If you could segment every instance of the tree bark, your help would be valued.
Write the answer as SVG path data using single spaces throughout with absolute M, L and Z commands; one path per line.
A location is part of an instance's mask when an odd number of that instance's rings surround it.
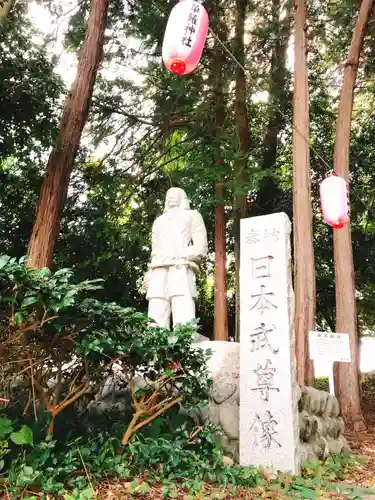
M 228 341 L 228 314 L 227 291 L 227 270 L 226 247 L 226 222 L 224 202 L 224 186 L 220 183 L 216 183 L 215 188 L 216 207 L 215 208 L 215 271 L 214 294 L 214 340 L 223 341 Z
M 361 431 L 366 429 L 361 406 L 361 398 L 359 376 L 359 358 L 358 353 L 359 343 L 357 323 L 355 275 L 354 268 L 350 225 L 346 225 L 341 229 L 333 230 L 334 246 L 334 260 L 336 284 L 336 331 L 340 333 L 348 333 L 350 338 L 351 363 L 338 363 L 336 371 L 337 393 L 343 417 L 349 430 Z M 344 70 L 343 85 L 341 92 L 336 127 L 336 137 L 334 151 L 334 171 L 349 183 L 349 155 L 351 122 L 354 92 L 360 56 L 373 0 L 363 0 L 361 4 Z
M 37 268 L 49 267 L 52 265 L 54 248 L 59 230 L 62 211 L 66 200 L 70 178 L 83 129 L 87 119 L 98 68 L 103 56 L 104 34 L 106 29 L 109 0 L 92 0 L 86 32 L 75 79 L 64 105 L 60 125 L 59 136 L 49 158 L 46 176 L 43 183 L 37 207 L 35 220 L 28 248 L 28 265 Z
M 240 341 L 240 233 L 240 220 L 246 216 L 247 208 L 247 196 L 245 192 L 244 180 L 244 174 L 247 168 L 249 145 L 248 112 L 246 101 L 246 76 L 243 70 L 237 64 L 237 69 L 235 93 L 235 99 L 236 125 L 238 140 L 238 149 L 239 155 L 236 161 L 234 180 L 234 246 L 235 268 L 235 340 Z M 245 66 L 245 53 L 244 40 L 246 13 L 247 0 L 236 0 L 235 54 L 242 66 Z
M 226 235 L 225 196 L 225 188 L 222 180 L 224 176 L 220 144 L 222 139 L 226 108 L 224 89 L 225 82 L 224 71 L 225 57 L 219 44 L 215 42 L 213 61 L 213 91 L 215 114 L 216 144 L 215 145 L 215 161 L 217 176 L 217 180 L 215 186 L 215 266 L 214 289 L 214 340 L 228 341 L 228 312 L 227 289 L 227 268 Z M 220 2 L 217 2 L 215 11 L 216 29 L 218 35 L 224 43 L 227 38 L 227 33 Z
M 313 365 L 308 352 L 308 332 L 315 329 L 316 301 L 316 291 L 312 226 L 311 186 L 309 159 L 309 119 L 307 51 L 305 31 L 306 19 L 306 11 L 305 0 L 295 0 L 295 65 L 294 88 L 294 118 L 293 141 L 293 223 L 294 245 L 294 278 L 295 300 L 295 322 L 297 373 L 297 380 L 300 385 L 313 385 L 314 380 Z
M 0 0 L 0 25 L 2 24 L 12 8 L 15 4 L 15 0 Z

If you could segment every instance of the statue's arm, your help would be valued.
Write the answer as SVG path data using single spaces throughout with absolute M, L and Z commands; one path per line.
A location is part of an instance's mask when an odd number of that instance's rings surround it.
M 191 223 L 191 231 L 192 245 L 187 248 L 186 251 L 187 255 L 185 257 L 190 261 L 198 263 L 207 255 L 208 251 L 207 237 L 207 233 L 205 225 L 202 217 L 200 213 L 196 211 L 192 211 L 190 223 Z

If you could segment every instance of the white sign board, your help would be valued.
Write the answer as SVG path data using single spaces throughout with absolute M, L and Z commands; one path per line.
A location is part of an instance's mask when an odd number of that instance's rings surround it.
M 315 360 L 319 360 L 333 362 L 351 362 L 349 335 L 345 333 L 335 333 L 325 332 L 309 331 L 309 349 L 310 359 Z
M 309 351 L 310 359 L 328 364 L 329 368 L 329 386 L 331 394 L 335 395 L 334 379 L 333 366 L 334 362 L 351 362 L 351 355 L 350 350 L 349 335 L 345 333 L 319 332 L 314 331 L 309 331 Z

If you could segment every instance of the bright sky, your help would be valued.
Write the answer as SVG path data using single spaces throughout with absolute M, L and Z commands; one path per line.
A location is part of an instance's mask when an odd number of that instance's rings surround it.
M 29 17 L 33 23 L 40 32 L 40 36 L 34 40 L 38 43 L 42 43 L 47 38 L 51 40 L 47 47 L 50 54 L 58 58 L 58 63 L 55 70 L 62 78 L 68 89 L 74 81 L 76 72 L 77 62 L 76 56 L 71 52 L 64 50 L 63 41 L 65 33 L 68 27 L 70 17 L 77 11 L 78 0 L 58 0 L 55 4 L 63 11 L 57 22 L 50 13 L 48 9 L 34 1 L 30 2 L 28 7 Z M 123 66 L 119 67 L 114 64 L 104 70 L 103 73 L 107 79 L 115 79 L 120 73 L 122 77 L 132 80 L 137 83 L 142 83 L 142 78 L 135 68 L 139 67 L 145 64 L 146 60 L 142 55 L 132 59 L 132 66 Z M 96 151 L 96 156 L 101 157 L 107 154 L 113 148 L 115 138 L 108 138 L 108 142 L 100 144 Z M 140 42 L 134 38 L 126 39 L 126 45 L 128 49 L 140 49 Z M 90 141 L 89 137 L 85 136 L 81 139 L 83 144 L 88 144 Z M 150 108 L 144 110 L 144 114 L 150 114 Z
M 64 51 L 62 43 L 63 36 L 67 28 L 70 15 L 74 12 L 74 7 L 77 3 L 76 1 L 66 0 L 59 0 L 58 4 L 62 6 L 63 12 L 67 14 L 61 18 L 58 25 L 55 24 L 53 18 L 50 14 L 47 8 L 33 1 L 29 3 L 28 9 L 30 18 L 34 24 L 41 33 L 42 36 L 37 40 L 42 43 L 42 37 L 50 36 L 55 41 L 49 45 L 49 51 L 53 54 L 59 57 L 59 62 L 56 68 L 56 72 L 60 74 L 64 81 L 68 87 L 73 82 L 75 75 L 77 62 L 75 56 L 71 53 Z

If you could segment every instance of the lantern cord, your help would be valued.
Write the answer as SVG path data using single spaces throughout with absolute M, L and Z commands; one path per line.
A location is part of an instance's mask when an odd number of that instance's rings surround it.
M 320 154 L 316 149 L 311 146 L 307 137 L 302 133 L 282 110 L 277 104 L 273 104 L 278 111 L 285 120 L 292 128 L 309 146 L 309 147 L 313 152 L 322 162 L 329 170 L 332 170 L 331 166 L 327 162 Z M 238 60 L 235 56 L 221 40 L 211 28 L 209 28 L 209 31 L 212 35 L 226 52 L 245 74 L 247 73 L 245 68 Z M 249 81 L 250 79 L 256 88 L 258 85 L 253 78 L 249 77 Z

